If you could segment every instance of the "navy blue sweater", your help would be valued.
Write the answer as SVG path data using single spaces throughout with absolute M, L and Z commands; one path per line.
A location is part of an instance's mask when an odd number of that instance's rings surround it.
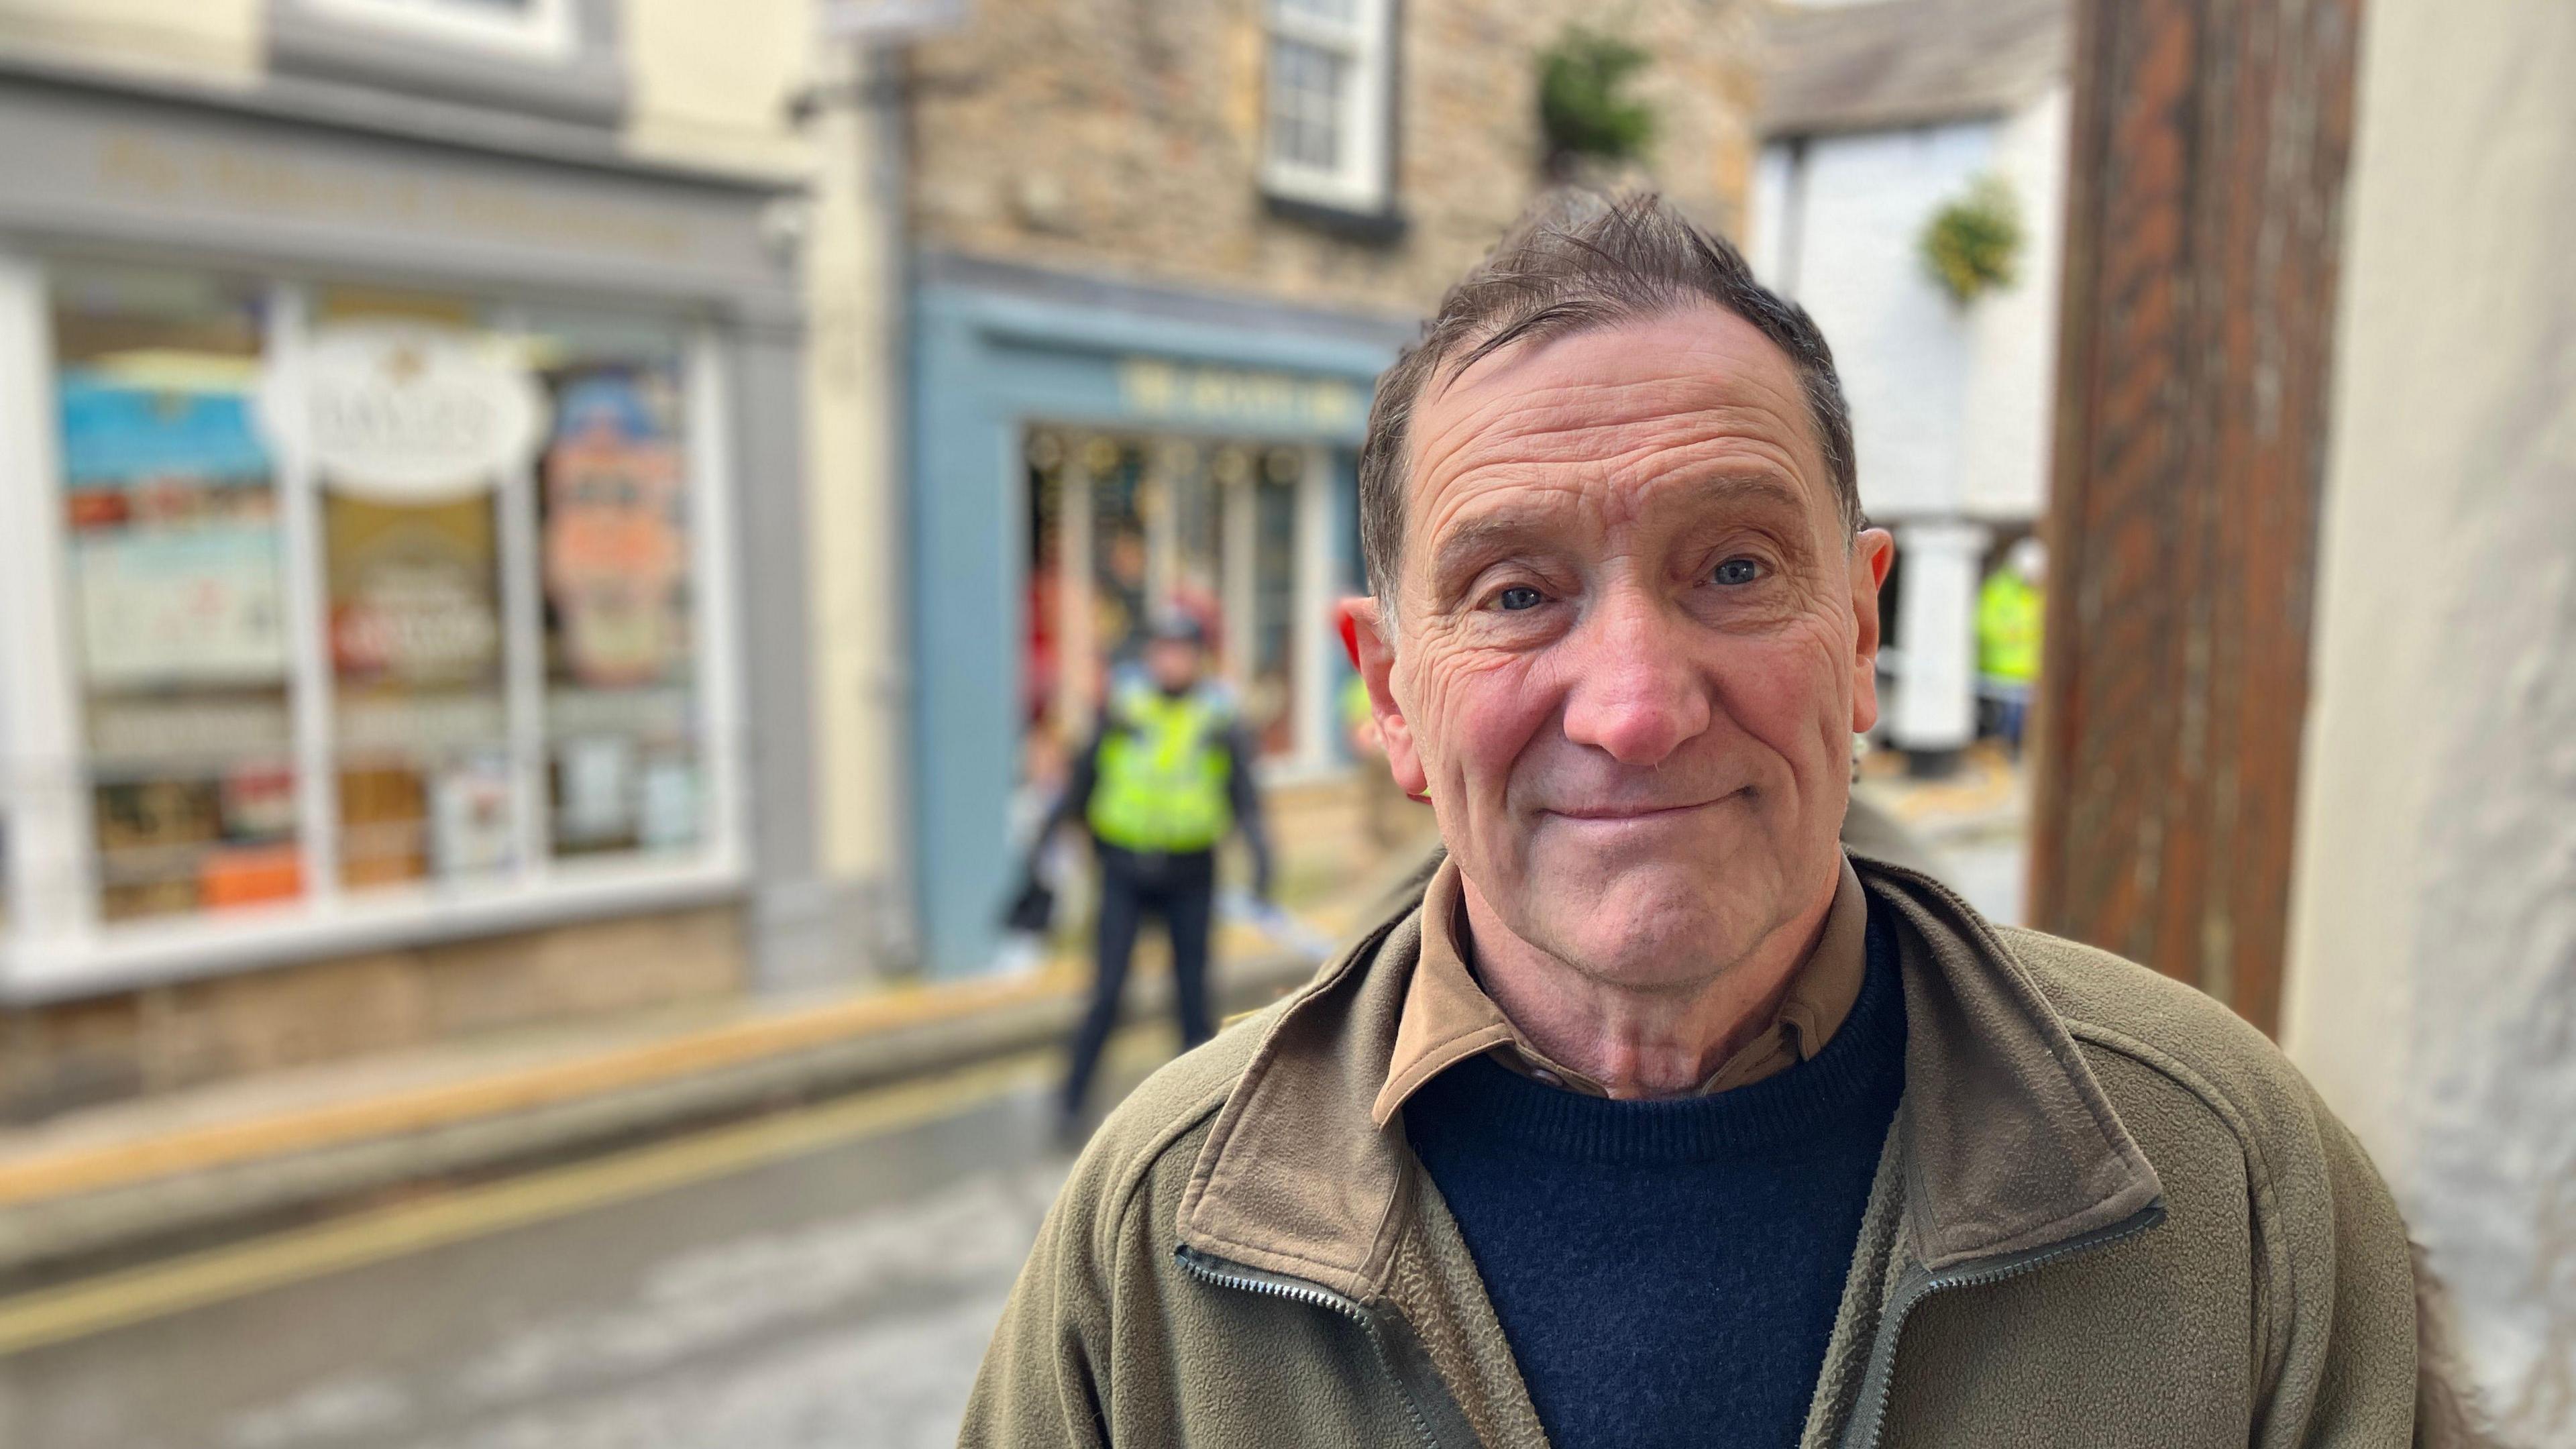
M 1796 1445 L 1822 1364 L 1877 1162 L 1903 1081 L 1904 1009 L 1890 931 L 1873 906 L 1864 987 L 1851 1013 L 1817 1057 L 1749 1086 L 1698 1099 L 1620 1102 L 1547 1087 L 1479 1055 L 1426 1083 L 1403 1109 L 1409 1138 L 1460 1225 L 1549 1439 L 1557 1449 Z

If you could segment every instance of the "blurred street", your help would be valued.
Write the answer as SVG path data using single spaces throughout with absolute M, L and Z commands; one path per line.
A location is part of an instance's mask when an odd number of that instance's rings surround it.
M 1854 798 L 1875 807 L 1909 834 L 1943 879 L 1985 915 L 2000 923 L 2027 924 L 2028 771 L 1997 748 L 1981 745 L 1965 753 L 1955 774 L 1932 780 L 1908 778 L 1901 758 L 1881 751 L 1866 758 Z
M 1068 1160 L 1046 1144 L 1048 1058 L 829 1103 L 750 1124 L 772 1140 L 810 1134 L 798 1150 L 739 1162 L 741 1129 L 722 1129 L 546 1174 L 547 1195 L 579 1210 L 512 1227 L 513 1203 L 474 1191 L 384 1210 L 392 1243 L 417 1234 L 420 1208 L 451 1210 L 443 1228 L 473 1235 L 165 1316 L 153 1308 L 227 1268 L 276 1275 L 331 1254 L 310 1232 L 213 1251 L 190 1274 L 147 1267 L 125 1287 L 138 1322 L 93 1336 L 0 1357 L 0 1443 L 64 1449 L 329 1449 L 359 1445 L 433 1449 L 616 1446 L 924 1446 L 948 1444 L 993 1322 Z M 624 1192 L 639 1157 L 713 1170 L 701 1180 L 640 1197 Z M 1122 1083 L 1168 1044 L 1159 1027 L 1124 1040 Z M 24 1331 L 27 1315 L 0 1305 L 0 1336 Z

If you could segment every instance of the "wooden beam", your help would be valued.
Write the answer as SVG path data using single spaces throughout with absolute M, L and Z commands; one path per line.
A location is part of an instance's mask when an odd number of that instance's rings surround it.
M 2284 955 L 2345 182 L 2361 0 L 2078 0 L 2050 541 L 2050 597 L 2037 739 L 2031 894 L 2034 925 L 2105 947 L 2202 986 L 2268 1032 L 2277 1024 Z

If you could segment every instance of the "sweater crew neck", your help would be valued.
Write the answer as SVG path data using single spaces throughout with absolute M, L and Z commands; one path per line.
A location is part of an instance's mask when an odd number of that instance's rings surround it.
M 1705 1096 L 1652 1100 L 1616 1100 L 1579 1093 L 1521 1076 L 1484 1053 L 1460 1063 L 1424 1085 L 1404 1113 L 1410 1136 L 1439 1139 L 1439 1146 L 1485 1154 L 1540 1157 L 1601 1164 L 1676 1165 L 1772 1154 L 1840 1134 L 1853 1119 L 1892 1097 L 1891 1078 L 1901 1083 L 1905 1022 L 1894 947 L 1874 909 L 1867 938 L 1867 968 L 1861 992 L 1847 1020 L 1816 1056 L 1758 1082 Z

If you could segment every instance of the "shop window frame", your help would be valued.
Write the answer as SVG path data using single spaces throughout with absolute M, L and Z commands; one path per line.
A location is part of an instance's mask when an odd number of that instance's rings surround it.
M 322 487 L 310 468 L 281 461 L 275 480 L 292 649 L 289 672 L 303 892 L 289 901 L 114 922 L 100 918 L 100 862 L 84 737 L 61 482 L 49 273 L 43 256 L 0 250 L 0 575 L 21 581 L 0 596 L 0 814 L 9 820 L 9 850 L 0 863 L 0 1002 L 57 999 L 289 962 L 735 899 L 748 882 L 745 725 L 737 628 L 736 511 L 726 342 L 712 322 L 683 320 L 682 344 L 693 708 L 701 782 L 701 840 L 685 855 L 560 856 L 530 848 L 552 806 L 544 784 L 542 663 L 543 633 L 523 638 L 534 581 L 504 585 L 505 681 L 521 848 L 510 871 L 492 876 L 351 889 L 340 886 L 330 658 L 320 628 L 323 593 Z M 301 278 L 268 279 L 270 365 L 291 368 L 306 336 L 313 287 Z M 496 490 L 496 505 L 537 524 L 534 468 L 518 467 Z M 514 316 L 508 295 L 478 290 L 504 324 Z M 670 319 L 671 308 L 647 304 L 598 309 Z M 531 565 L 504 543 L 504 568 Z M 203 271 L 183 260 L 142 263 Z
M 1338 744 L 1329 692 L 1337 681 L 1332 662 L 1337 647 L 1329 611 L 1337 595 L 1334 532 L 1334 449 L 1311 438 L 1272 436 L 1257 429 L 1186 426 L 1128 418 L 1094 418 L 1048 413 L 1018 417 L 1009 428 L 1017 517 L 1026 513 L 1024 449 L 1031 435 L 1043 431 L 1061 435 L 1074 453 L 1080 440 L 1101 437 L 1185 442 L 1201 446 L 1242 445 L 1295 452 L 1302 462 L 1292 496 L 1297 532 L 1291 559 L 1295 595 L 1290 624 L 1291 744 L 1285 751 L 1256 760 L 1255 771 L 1263 785 L 1289 784 L 1341 775 L 1351 764 Z M 1229 494 L 1221 504 L 1220 545 L 1225 573 L 1221 680 L 1238 695 L 1246 688 L 1250 635 L 1248 567 L 1256 528 L 1248 498 Z M 1047 605 L 1059 612 L 1058 647 L 1068 658 L 1097 652 L 1101 643 L 1091 634 L 1091 581 L 1082 571 L 1058 566 L 1056 592 Z M 1091 476 L 1080 465 L 1068 462 L 1061 480 L 1067 525 L 1056 547 L 1086 557 L 1092 549 Z M 1102 701 L 1093 697 L 1085 671 L 1067 671 L 1059 680 L 1046 714 L 1073 740 L 1085 736 Z M 1015 647 L 1014 668 L 1025 664 Z
M 1344 22 L 1317 15 L 1287 0 L 1265 0 L 1263 105 L 1260 144 L 1262 190 L 1274 211 L 1374 241 L 1388 239 L 1402 232 L 1394 207 L 1394 179 L 1398 17 L 1401 0 L 1350 0 L 1352 15 Z M 1345 147 L 1335 166 L 1320 166 L 1281 154 L 1273 105 L 1278 84 L 1279 48 L 1283 42 L 1321 50 L 1349 67 L 1336 125 Z
M 266 0 L 270 69 L 280 76 L 383 88 L 478 108 L 498 108 L 601 127 L 614 127 L 624 119 L 629 101 L 619 0 L 536 0 L 529 24 L 488 21 L 440 10 L 438 0 Z

